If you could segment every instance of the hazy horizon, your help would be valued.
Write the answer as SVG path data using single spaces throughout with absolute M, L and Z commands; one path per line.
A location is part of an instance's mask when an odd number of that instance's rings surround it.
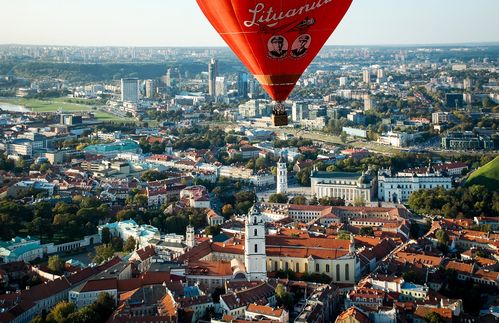
M 61 0 L 20 0 L 14 1 L 0 0 L 0 29 L 8 31 L 0 35 L 0 44 L 7 45 L 71 46 L 80 47 L 225 47 L 225 43 L 210 25 L 197 6 L 194 0 L 145 0 L 140 2 L 129 0 L 84 1 L 80 0 L 65 1 Z M 354 0 L 351 8 L 327 44 L 337 46 L 420 46 L 482 44 L 499 43 L 499 21 L 496 16 L 499 11 L 499 0 L 476 0 L 472 2 L 461 0 L 423 0 L 411 2 L 396 0 Z

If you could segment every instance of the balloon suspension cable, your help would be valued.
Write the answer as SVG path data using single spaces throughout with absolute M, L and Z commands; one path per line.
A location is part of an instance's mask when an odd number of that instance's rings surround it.
M 276 115 L 287 115 L 287 113 L 284 104 L 281 102 L 276 102 L 275 106 L 273 108 L 273 114 Z

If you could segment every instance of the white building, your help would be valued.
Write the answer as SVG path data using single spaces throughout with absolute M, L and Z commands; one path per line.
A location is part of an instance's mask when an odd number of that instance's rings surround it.
M 238 110 L 239 108 L 239 113 L 242 117 L 247 118 L 252 118 L 259 117 L 267 115 L 269 115 L 271 110 L 271 104 L 267 103 L 269 102 L 265 100 L 260 100 L 256 99 L 258 100 L 250 100 L 247 102 L 243 104 L 239 105 Z
M 129 237 L 133 237 L 135 241 L 139 243 L 139 247 L 144 247 L 148 245 L 150 240 L 157 239 L 161 238 L 159 230 L 157 228 L 150 225 L 143 225 L 139 226 L 134 220 L 130 219 L 125 221 L 110 223 L 98 226 L 98 232 L 102 239 L 102 229 L 106 227 L 108 228 L 112 236 L 117 236 L 126 241 Z
M 216 77 L 215 84 L 215 93 L 217 97 L 222 97 L 227 95 L 227 90 L 226 81 L 225 77 Z
M 266 280 L 267 276 L 266 259 L 266 250 L 265 225 L 257 203 L 251 209 L 246 220 L 245 229 L 245 241 L 244 256 L 248 281 L 261 280 Z
M 344 199 L 346 203 L 352 203 L 357 200 L 362 200 L 367 203 L 374 201 L 376 193 L 376 181 L 375 177 L 366 174 L 339 172 L 325 172 L 313 171 L 310 176 L 311 184 L 311 195 L 315 195 L 319 199 L 325 197 L 331 197 Z
M 292 106 L 292 121 L 296 123 L 300 123 L 303 119 L 308 119 L 309 115 L 309 108 L 308 103 L 301 101 L 297 102 L 294 102 Z
M 287 165 L 285 160 L 282 155 L 281 156 L 277 164 L 277 188 L 276 192 L 279 194 L 287 194 L 288 190 L 287 171 Z
M 399 174 L 392 176 L 390 170 L 380 170 L 378 174 L 378 199 L 381 201 L 388 201 L 398 203 L 407 201 L 413 192 L 423 189 L 432 189 L 438 187 L 442 187 L 447 190 L 452 188 L 452 177 L 440 176 L 437 174 L 430 171 L 425 174 L 414 174 L 411 176 L 407 176 L 408 174 Z
M 136 78 L 124 78 L 122 79 L 121 80 L 121 101 L 124 102 L 137 102 L 139 98 L 139 90 L 138 79 Z
M 185 201 L 188 206 L 194 208 L 210 208 L 211 206 L 209 193 L 205 187 L 200 185 L 192 186 L 187 187 L 180 192 L 180 200 Z
M 40 240 L 32 239 L 28 236 L 27 238 L 16 237 L 8 241 L 0 241 L 0 263 L 6 263 L 20 261 L 29 262 L 38 258 L 43 258 L 44 252 L 44 246 L 40 244 Z
M 432 113 L 432 123 L 436 125 L 445 124 L 449 122 L 449 118 L 450 116 L 449 112 L 434 112 L 436 113 Z
M 407 146 L 410 141 L 412 140 L 413 136 L 409 134 L 403 132 L 397 133 L 392 131 L 388 131 L 390 132 L 384 133 L 379 137 L 378 142 L 378 143 L 386 145 L 388 145 L 396 147 L 403 147 Z

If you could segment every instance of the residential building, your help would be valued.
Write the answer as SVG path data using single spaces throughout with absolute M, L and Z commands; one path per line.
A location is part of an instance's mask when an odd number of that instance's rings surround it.
M 136 78 L 122 78 L 121 81 L 121 101 L 124 102 L 138 102 L 139 98 L 139 88 L 138 79 Z

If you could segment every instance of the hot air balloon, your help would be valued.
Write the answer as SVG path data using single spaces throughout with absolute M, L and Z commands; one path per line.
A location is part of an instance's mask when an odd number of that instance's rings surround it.
M 353 0 L 200 0 L 196 0 L 199 6 L 212 25 L 242 62 L 255 77 L 276 103 L 272 112 L 272 119 L 275 126 L 288 125 L 288 117 L 283 102 L 287 99 L 300 77 L 318 53 L 343 18 L 351 4 Z

